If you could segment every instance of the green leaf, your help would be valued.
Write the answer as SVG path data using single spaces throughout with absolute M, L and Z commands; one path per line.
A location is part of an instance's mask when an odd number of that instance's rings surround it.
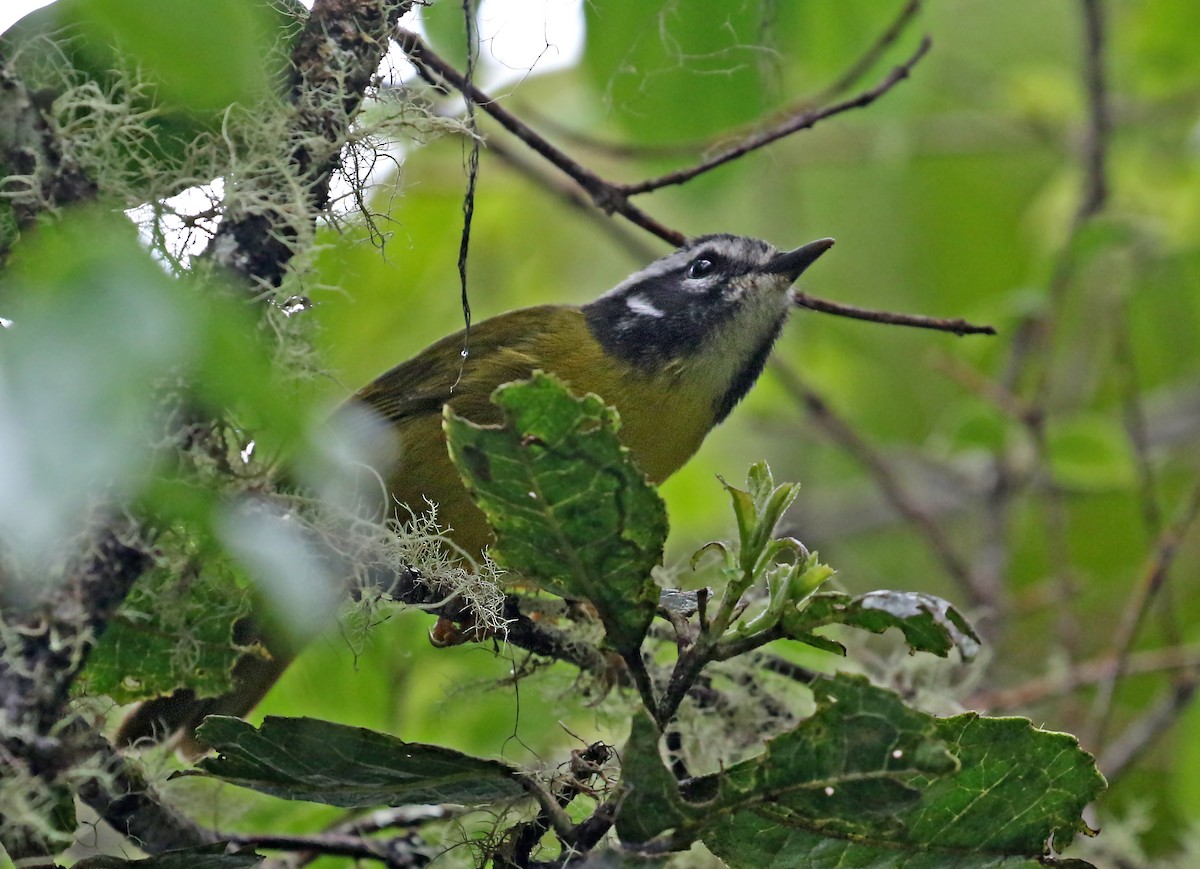
M 760 826 L 749 826 L 738 832 L 738 850 L 719 854 L 730 869 L 760 869 L 765 866 L 778 867 L 854 867 L 858 869 L 1048 869 L 1096 869 L 1090 864 L 1076 860 L 1054 860 L 1031 857 L 914 849 L 898 850 L 892 846 L 842 840 L 832 840 L 820 834 L 782 825 L 769 824 Z M 719 848 L 710 845 L 716 853 Z
M 757 3 L 725 4 L 649 2 L 642 0 L 599 0 L 584 5 L 588 35 L 583 67 L 597 91 L 604 95 L 613 113 L 630 134 L 644 141 L 675 141 L 701 139 L 757 118 L 765 106 L 771 65 L 763 63 L 762 35 L 767 24 L 768 9 Z
M 659 594 L 650 570 L 661 561 L 667 526 L 664 504 L 617 438 L 618 415 L 595 395 L 575 398 L 553 377 L 536 371 L 532 379 L 500 386 L 491 399 L 504 411 L 505 423 L 499 427 L 479 426 L 446 411 L 445 423 L 451 455 L 465 483 L 497 533 L 497 558 L 505 565 L 553 594 L 590 601 L 597 608 L 611 645 L 624 655 L 638 649 L 657 607 Z
M 813 596 L 803 609 L 790 615 L 784 622 L 789 636 L 807 642 L 804 637 L 818 627 L 829 624 L 842 624 L 880 633 L 891 627 L 900 628 L 911 650 L 929 652 L 944 657 L 956 647 L 964 660 L 971 660 L 979 651 L 981 641 L 967 620 L 951 605 L 943 599 L 923 593 L 881 590 L 854 597 L 839 592 L 825 593 Z
M 661 759 L 649 756 L 645 728 L 634 732 L 637 763 L 623 766 L 624 775 L 632 777 L 632 788 L 616 827 L 623 840 L 640 842 L 669 828 L 707 839 L 707 831 L 723 829 L 723 824 L 744 814 L 778 813 L 830 831 L 839 830 L 847 834 L 867 816 L 878 814 L 875 823 L 887 826 L 890 815 L 920 799 L 920 792 L 905 780 L 918 773 L 935 776 L 953 771 L 957 763 L 948 746 L 938 737 L 936 719 L 906 706 L 898 695 L 872 686 L 862 677 L 841 676 L 816 680 L 812 686 L 817 705 L 816 712 L 792 730 L 768 742 L 762 755 L 733 766 L 719 774 L 691 780 L 684 794 L 667 786 Z
M 213 557 L 196 576 L 189 570 L 157 569 L 140 579 L 93 649 L 75 687 L 82 694 L 106 694 L 119 704 L 168 694 L 180 687 L 189 687 L 200 697 L 216 696 L 230 689 L 230 671 L 241 656 L 253 650 L 234 643 L 233 630 L 236 621 L 250 612 L 249 595 Z
M 69 83 L 97 82 L 104 93 L 126 92 L 132 109 L 142 114 L 145 130 L 130 157 L 130 168 L 144 165 L 138 160 L 149 156 L 162 165 L 163 172 L 175 172 L 198 136 L 220 131 L 224 110 L 234 102 L 249 106 L 271 94 L 287 78 L 290 44 L 306 11 L 296 0 L 254 0 L 176 0 L 170 4 L 146 0 L 59 0 L 22 18 L 0 38 L 0 52 L 14 59 L 18 72 L 32 89 L 61 96 Z M 128 86 L 132 71 L 146 86 L 130 92 Z M 81 106 L 78 113 L 94 111 L 94 106 Z
M 1036 865 L 1050 842 L 1063 849 L 1079 831 L 1088 831 L 1079 814 L 1103 789 L 1105 782 L 1073 736 L 1037 730 L 1027 719 L 989 719 L 970 713 L 942 720 L 923 715 L 935 728 L 919 750 L 928 752 L 936 740 L 950 751 L 956 767 L 946 771 L 927 770 L 897 777 L 917 798 L 878 815 L 854 812 L 853 804 L 836 803 L 838 784 L 832 783 L 831 809 L 808 817 L 795 801 L 763 802 L 750 810 L 727 814 L 703 833 L 705 844 L 732 866 L 805 865 L 819 855 L 836 854 L 848 865 L 979 867 Z M 833 679 L 814 685 L 820 710 Z M 840 689 L 828 696 L 839 705 L 846 703 L 846 692 Z M 855 707 L 855 714 L 869 715 L 875 700 Z M 878 744 L 858 747 L 878 758 Z M 828 732 L 837 738 L 840 728 Z M 849 810 L 838 813 L 839 804 Z
M 74 864 L 75 869 L 88 869 L 93 865 L 98 869 L 114 869 L 121 866 L 130 869 L 249 869 L 260 864 L 263 858 L 253 852 L 229 854 L 225 842 L 218 843 L 192 848 L 167 851 L 145 859 L 123 860 L 111 857 L 86 858 Z
M 687 823 L 689 813 L 685 807 L 681 807 L 676 779 L 662 761 L 658 746 L 661 733 L 646 711 L 638 710 L 632 720 L 630 736 L 621 754 L 622 766 L 621 786 L 629 792 L 615 823 L 619 835 L 623 842 L 645 842 L 661 832 Z
M 0 274 L 0 304 L 13 323 L 0 342 L 0 466 L 7 469 L 0 491 L 0 534 L 18 561 L 52 557 L 78 529 L 102 488 L 117 496 L 137 491 L 156 462 L 153 446 L 160 410 L 152 385 L 167 372 L 194 359 L 199 336 L 191 311 L 195 305 L 139 245 L 133 225 L 104 211 L 87 209 L 69 213 L 58 223 L 41 225 L 14 248 L 8 272 Z
M 1081 415 L 1069 420 L 1052 420 L 1048 428 L 1047 437 L 1050 466 L 1055 482 L 1065 488 L 1088 492 L 1095 492 L 1130 488 L 1137 478 L 1130 443 L 1118 419 L 1099 415 Z
M 787 508 L 793 503 L 799 492 L 799 483 L 783 483 L 776 487 L 768 463 L 761 461 L 751 465 L 747 475 L 747 490 L 743 491 L 721 480 L 722 484 L 731 498 L 739 532 L 739 560 L 747 578 L 761 567 L 762 556 L 775 554 L 767 551 L 771 544 L 773 534 Z
M 437 2 L 420 8 L 419 13 L 422 25 L 430 45 L 438 54 L 459 69 L 465 69 L 467 58 L 467 42 L 466 21 L 462 2 Z M 472 3 L 471 15 L 478 17 L 478 3 Z
M 942 720 L 906 706 L 896 694 L 870 685 L 864 678 L 840 675 L 813 682 L 817 711 L 791 731 L 769 741 L 763 754 L 716 775 L 688 781 L 681 792 L 672 788 L 646 726 L 634 728 L 624 772 L 631 789 L 617 822 L 618 833 L 626 843 L 641 842 L 673 828 L 672 846 L 684 847 L 697 837 L 732 867 L 825 865 L 826 856 L 833 855 L 833 865 L 896 867 L 1016 867 L 1037 865 L 1051 840 L 1061 850 L 1080 831 L 1087 831 L 1079 812 L 1103 790 L 1104 781 L 1073 736 L 1037 730 L 1025 719 L 986 719 L 972 713 Z
M 387 734 L 310 718 L 267 717 L 259 729 L 238 718 L 209 716 L 196 734 L 218 752 L 218 757 L 202 760 L 198 765 L 204 773 L 238 785 L 286 799 L 303 800 L 348 808 L 443 802 L 477 805 L 520 796 L 524 791 L 508 765 L 471 756 L 439 746 L 405 742 Z

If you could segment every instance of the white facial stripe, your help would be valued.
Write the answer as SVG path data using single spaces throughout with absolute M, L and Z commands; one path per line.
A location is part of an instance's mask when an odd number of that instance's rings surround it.
M 647 280 L 673 271 L 682 268 L 690 259 L 693 254 L 690 249 L 682 249 L 653 262 L 641 270 L 631 275 L 615 287 L 607 292 L 606 296 L 619 296 L 622 292 Z
M 633 274 L 607 292 L 605 296 L 619 296 L 630 289 L 644 282 L 666 274 L 684 269 L 698 253 L 708 251 L 727 260 L 764 264 L 778 251 L 764 242 L 742 237 L 717 235 L 700 237 L 686 246 L 651 263 L 641 270 Z M 683 285 L 687 289 L 699 292 L 708 286 L 707 282 L 697 285 L 688 281 Z
M 649 317 L 660 318 L 664 316 L 664 312 L 652 304 L 644 297 L 640 295 L 633 295 L 626 300 L 626 304 L 629 309 L 636 314 Z

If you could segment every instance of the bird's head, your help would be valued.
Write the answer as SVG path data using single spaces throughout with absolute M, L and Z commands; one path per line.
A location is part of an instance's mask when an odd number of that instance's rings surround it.
M 590 329 L 607 353 L 648 375 L 675 373 L 712 391 L 715 421 L 721 421 L 756 381 L 794 302 L 793 284 L 802 272 L 834 244 L 832 239 L 820 239 L 793 250 L 781 251 L 763 240 L 720 234 L 699 237 L 643 268 L 582 309 Z

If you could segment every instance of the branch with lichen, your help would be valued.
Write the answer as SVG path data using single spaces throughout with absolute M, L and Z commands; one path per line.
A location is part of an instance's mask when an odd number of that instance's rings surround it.
M 343 147 L 349 140 L 352 126 L 386 50 L 389 38 L 401 16 L 411 8 L 413 0 L 317 0 L 292 51 L 292 74 L 288 89 L 289 127 L 276 147 L 284 149 L 280 161 L 264 174 L 249 173 L 228 193 L 224 218 L 209 248 L 210 256 L 254 287 L 268 290 L 279 285 L 293 257 L 310 240 L 318 217 L 328 205 L 331 179 L 339 167 Z

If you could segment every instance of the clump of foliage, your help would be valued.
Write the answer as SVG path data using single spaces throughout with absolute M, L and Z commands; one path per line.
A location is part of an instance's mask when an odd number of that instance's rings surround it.
M 282 798 L 360 809 L 416 803 L 452 803 L 484 810 L 528 804 L 524 817 L 496 831 L 482 855 L 500 865 L 558 865 L 597 850 L 623 856 L 661 856 L 702 842 L 730 866 L 801 865 L 832 859 L 854 865 L 1029 866 L 1055 864 L 1047 855 L 1087 829 L 1079 813 L 1103 789 L 1103 780 L 1073 736 L 1036 729 L 1028 720 L 966 714 L 937 719 L 857 675 L 808 673 L 789 690 L 812 693 L 811 714 L 769 724 L 765 711 L 743 759 L 703 775 L 689 774 L 679 742 L 664 754 L 663 747 L 698 710 L 684 701 L 705 678 L 710 664 L 748 659 L 770 643 L 797 642 L 838 654 L 846 650 L 819 630 L 833 624 L 879 632 L 898 627 L 913 652 L 973 656 L 980 642 L 964 618 L 946 602 L 924 594 L 884 591 L 854 597 L 824 588 L 834 572 L 796 540 L 772 535 L 797 486 L 775 484 L 765 463 L 752 466 L 745 490 L 726 484 L 737 521 L 738 539 L 705 547 L 718 555 L 712 589 L 670 594 L 654 585 L 650 569 L 661 560 L 667 520 L 661 501 L 618 444 L 616 414 L 593 395 L 577 399 L 547 375 L 502 387 L 495 397 L 507 416 L 501 427 L 482 427 L 449 415 L 450 450 L 465 480 L 497 530 L 499 561 L 547 593 L 588 603 L 604 628 L 604 646 L 619 657 L 617 681 L 636 689 L 642 704 L 629 715 L 629 737 L 623 746 L 592 745 L 562 771 L 548 775 L 432 745 L 405 742 L 382 733 L 304 718 L 269 717 L 259 728 L 232 718 L 209 718 L 200 733 L 218 752 L 198 765 L 205 774 Z M 699 703 L 720 703 L 721 688 L 711 682 Z M 657 612 L 672 628 L 667 638 L 652 630 Z

